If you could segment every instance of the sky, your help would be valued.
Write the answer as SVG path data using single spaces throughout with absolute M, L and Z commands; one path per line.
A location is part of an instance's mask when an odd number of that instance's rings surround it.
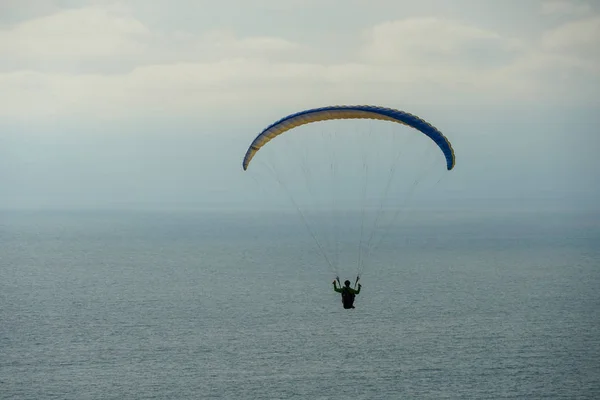
M 430 195 L 453 204 L 470 203 L 535 207 L 542 202 L 566 209 L 597 209 L 600 197 L 599 162 L 600 140 L 600 3 L 594 1 L 482 0 L 342 0 L 219 0 L 164 0 L 94 1 L 7 0 L 0 2 L 0 208 L 112 207 L 179 206 L 241 208 L 269 204 L 240 165 L 249 143 L 266 126 L 285 115 L 308 108 L 339 104 L 376 104 L 416 113 L 440 129 L 452 141 L 456 154 L 456 167 Z

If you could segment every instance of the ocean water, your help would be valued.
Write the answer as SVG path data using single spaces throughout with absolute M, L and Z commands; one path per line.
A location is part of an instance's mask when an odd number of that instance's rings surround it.
M 600 216 L 569 213 L 438 213 L 394 231 L 371 258 L 361 279 L 363 286 L 354 310 L 343 310 L 339 296 L 330 288 L 333 276 L 298 219 L 269 214 L 170 212 L 1 212 L 0 216 L 0 399 L 506 399 L 600 399 Z M 341 278 L 352 277 L 350 267 Z

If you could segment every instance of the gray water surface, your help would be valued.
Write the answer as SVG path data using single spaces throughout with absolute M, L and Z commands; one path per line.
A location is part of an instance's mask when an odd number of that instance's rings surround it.
M 231 214 L 97 212 L 2 212 L 0 219 L 0 399 L 339 399 L 343 398 L 366 399 L 600 399 L 600 224 L 597 216 L 554 215 L 432 220 L 407 232 L 392 233 L 365 270 L 355 310 L 343 310 L 339 296 L 331 288 L 332 275 L 298 221 L 283 223 L 279 216 L 253 218 Z

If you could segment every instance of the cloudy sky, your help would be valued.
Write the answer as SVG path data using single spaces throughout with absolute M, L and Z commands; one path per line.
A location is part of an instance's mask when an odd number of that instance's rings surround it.
M 252 187 L 240 165 L 248 143 L 270 122 L 298 110 L 332 104 L 377 104 L 413 112 L 432 122 L 453 141 L 458 163 L 442 194 L 456 199 L 551 201 L 565 207 L 598 207 L 600 161 L 596 158 L 600 147 L 600 3 L 594 1 L 482 0 L 253 0 L 133 0 L 129 1 L 7 0 L 0 2 L 0 207 L 101 207 L 122 204 L 181 204 L 241 206 Z

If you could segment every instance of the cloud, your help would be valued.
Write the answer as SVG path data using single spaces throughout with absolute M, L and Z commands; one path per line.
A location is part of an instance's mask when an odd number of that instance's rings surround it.
M 320 92 L 321 100 L 334 97 L 347 86 L 348 79 L 355 79 L 368 75 L 363 66 L 355 65 L 326 66 L 315 64 L 287 63 L 273 63 L 262 60 L 240 58 L 208 63 L 183 63 L 141 66 L 126 74 L 113 75 L 87 74 L 75 75 L 42 73 L 33 71 L 12 73 L 0 75 L 0 88 L 4 89 L 0 100 L 1 112 L 6 116 L 56 115 L 80 113 L 111 116 L 165 113 L 175 114 L 184 113 L 206 113 L 238 107 L 243 108 L 261 103 L 287 103 L 297 101 L 310 93 L 315 94 L 319 87 L 326 85 Z
M 108 73 L 129 72 L 137 66 L 166 63 L 213 61 L 229 57 L 293 57 L 308 53 L 306 48 L 281 38 L 262 36 L 239 38 L 230 30 L 207 31 L 202 35 L 194 35 L 180 31 L 152 31 L 140 21 L 132 17 L 126 9 L 115 7 L 104 8 L 96 7 L 87 8 L 64 10 L 54 14 L 29 20 L 0 31 L 0 52 L 3 56 L 0 68 L 6 71 L 33 69 L 40 71 L 67 73 Z
M 518 41 L 508 39 L 494 32 L 463 24 L 455 21 L 436 18 L 419 18 L 393 21 L 380 24 L 370 29 L 367 35 L 369 40 L 364 52 L 365 57 L 374 62 L 408 64 L 435 64 L 445 66 L 452 64 L 466 65 L 496 60 L 499 53 L 505 55 L 520 49 L 520 45 Z
M 392 21 L 377 25 L 367 31 L 367 41 L 361 53 L 365 63 L 377 65 L 386 65 L 394 68 L 396 76 L 405 76 L 406 81 L 419 81 L 449 88 L 461 94 L 493 89 L 495 96 L 510 90 L 515 94 L 523 90 L 524 86 L 511 84 L 514 80 L 501 79 L 502 68 L 512 63 L 527 50 L 526 45 L 517 40 L 503 36 L 493 31 L 483 29 L 451 20 L 436 18 L 418 18 Z
M 544 34 L 542 39 L 542 43 L 545 48 L 549 50 L 558 50 L 562 51 L 569 50 L 575 50 L 583 53 L 591 51 L 597 55 L 600 51 L 598 47 L 598 42 L 600 38 L 600 15 L 569 22 Z
M 163 49 L 157 48 L 153 50 L 159 52 L 176 45 L 177 52 L 170 55 L 169 59 L 177 62 L 185 59 L 199 61 L 211 61 L 234 57 L 264 57 L 275 58 L 295 55 L 297 59 L 301 57 L 302 53 L 308 51 L 305 47 L 281 38 L 265 36 L 238 37 L 231 30 L 212 30 L 200 36 L 178 33 L 162 38 L 171 44 L 164 43 Z
M 455 21 L 438 18 L 403 19 L 375 25 L 366 31 L 361 48 L 355 48 L 354 56 L 336 63 L 326 63 L 310 57 L 311 49 L 280 37 L 260 36 L 240 37 L 230 30 L 209 31 L 200 36 L 180 31 L 153 31 L 122 9 L 89 8 L 70 10 L 22 23 L 0 33 L 0 51 L 31 61 L 0 73 L 0 115 L 7 117 L 24 117 L 58 115 L 110 116 L 161 115 L 191 115 L 225 113 L 233 108 L 248 109 L 265 105 L 290 107 L 332 103 L 373 102 L 408 102 L 412 104 L 510 104 L 521 101 L 550 101 L 552 93 L 560 93 L 556 101 L 570 101 L 579 95 L 574 90 L 587 86 L 572 71 L 589 69 L 591 64 L 569 51 L 590 45 L 587 35 L 596 33 L 597 18 L 569 23 L 545 34 L 540 44 L 521 41 L 493 31 Z M 555 78 L 555 73 L 569 71 L 560 81 Z M 54 60 L 63 60 L 51 68 L 47 68 Z
M 0 98 L 0 110 L 5 116 L 68 115 L 106 116 L 113 118 L 120 116 L 159 115 L 205 115 L 230 113 L 232 109 L 251 110 L 261 106 L 304 106 L 317 103 L 321 104 L 346 102 L 432 104 L 501 103 L 519 97 L 535 97 L 535 85 L 514 78 L 509 71 L 489 71 L 454 84 L 455 75 L 442 76 L 432 71 L 413 71 L 410 75 L 400 74 L 394 66 L 377 66 L 362 64 L 323 65 L 308 63 L 272 63 L 264 60 L 248 59 L 232 59 L 209 63 L 185 63 L 142 66 L 127 74 L 113 75 L 89 74 L 73 75 L 32 72 L 17 72 L 0 76 L 0 84 L 3 94 Z
M 64 5 L 64 3 L 59 6 L 58 2 L 55 0 L 4 0 L 0 2 L 0 26 L 6 24 L 10 24 L 27 19 L 29 19 L 58 12 Z
M 558 1 L 547 1 L 542 4 L 542 13 L 548 15 L 585 15 L 593 11 L 589 4 L 579 1 L 556 0 Z
M 119 56 L 143 51 L 143 40 L 151 35 L 149 30 L 138 21 L 134 19 L 111 14 L 108 10 L 94 7 L 90 8 L 63 11 L 55 14 L 38 18 L 21 23 L 11 29 L 0 32 L 0 51 L 6 56 L 32 58 L 59 57 L 96 57 Z

